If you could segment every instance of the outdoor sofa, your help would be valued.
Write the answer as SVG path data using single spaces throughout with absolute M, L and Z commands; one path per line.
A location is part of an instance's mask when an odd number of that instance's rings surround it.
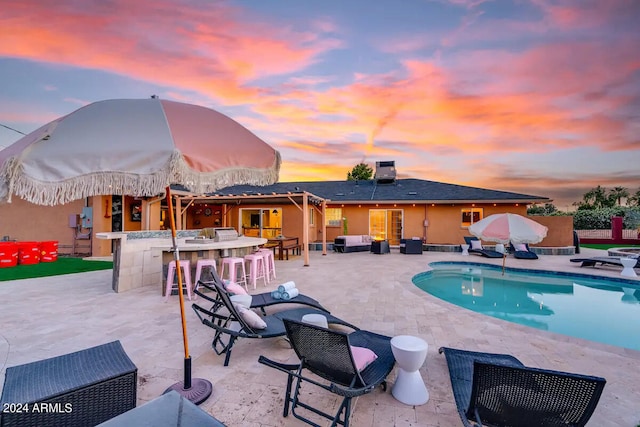
M 334 241 L 334 251 L 339 252 L 355 252 L 370 251 L 371 249 L 372 238 L 368 235 L 342 235 L 336 237 Z

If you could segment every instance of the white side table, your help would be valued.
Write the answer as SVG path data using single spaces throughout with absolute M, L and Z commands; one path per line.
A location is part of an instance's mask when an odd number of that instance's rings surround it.
M 505 253 L 505 248 L 504 244 L 500 243 L 496 243 L 495 247 L 495 251 L 500 253 L 503 254 Z
M 471 245 L 465 244 L 461 244 L 462 254 L 463 256 L 467 256 L 469 255 L 468 250 L 470 246 Z
M 636 265 L 637 261 L 637 259 L 633 258 L 620 258 L 620 260 L 624 268 L 623 269 L 621 273 L 622 276 L 631 277 L 637 277 L 637 276 L 634 270 L 634 266 Z
M 425 360 L 427 355 L 428 346 L 427 342 L 420 338 L 413 336 L 405 335 L 401 335 L 392 338 L 390 342 L 393 354 L 399 367 L 398 374 L 392 389 L 392 395 L 399 401 L 408 405 L 424 405 L 429 399 L 429 393 L 419 371 Z
M 305 323 L 306 323 L 321 327 L 328 328 L 328 322 L 326 316 L 325 316 L 321 314 L 307 314 L 302 317 L 301 321 Z

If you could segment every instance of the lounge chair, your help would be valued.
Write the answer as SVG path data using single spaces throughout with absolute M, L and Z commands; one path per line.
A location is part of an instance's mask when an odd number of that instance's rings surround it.
M 609 256 L 604 256 L 602 257 L 576 258 L 570 259 L 570 262 L 580 262 L 582 267 L 588 266 L 591 267 L 597 267 L 597 264 L 604 265 L 608 265 L 623 266 L 622 262 L 620 261 L 621 257 Z M 640 268 L 640 258 L 638 258 L 636 264 L 633 268 Z
M 225 354 L 224 366 L 228 366 L 233 346 L 237 338 L 272 338 L 286 335 L 283 319 L 301 320 L 306 314 L 320 314 L 326 317 L 328 324 L 336 324 L 346 326 L 355 330 L 359 328 L 324 311 L 309 307 L 291 309 L 264 316 L 260 316 L 249 309 L 245 309 L 247 313 L 243 316 L 232 302 L 228 293 L 216 281 L 212 283 L 219 297 L 219 302 L 214 305 L 210 311 L 194 303 L 192 307 L 203 324 L 215 330 L 212 346 L 217 355 Z M 265 327 L 261 329 L 255 323 L 254 316 L 261 320 Z M 197 290 L 199 296 L 206 295 Z M 231 324 L 237 321 L 237 326 Z
M 530 250 L 529 245 L 525 243 L 526 244 L 514 244 L 510 242 L 509 245 L 509 253 L 513 254 L 514 257 L 518 259 L 538 259 L 537 254 Z
M 266 307 L 282 304 L 297 304 L 309 306 L 328 313 L 330 312 L 325 308 L 316 300 L 303 294 L 299 294 L 296 296 L 287 300 L 274 298 L 270 292 L 267 292 L 251 295 L 252 298 L 250 308 L 255 309 L 260 309 L 263 315 L 266 315 Z M 197 295 L 212 303 L 211 311 L 215 311 L 221 304 L 217 289 L 223 286 L 214 287 L 214 282 L 221 285 L 222 281 L 215 271 L 211 271 L 212 276 L 212 281 L 199 281 L 197 288 L 203 287 L 210 293 L 206 294 L 197 289 L 193 292 Z
M 468 236 L 464 236 L 465 241 L 469 246 L 468 252 L 478 254 L 490 258 L 503 258 L 504 254 L 500 252 L 483 248 L 480 244 L 480 248 L 474 248 L 472 242 L 473 241 L 479 241 L 478 237 Z
M 260 355 L 259 362 L 288 374 L 284 403 L 283 416 L 287 418 L 291 402 L 291 412 L 296 418 L 315 426 L 319 425 L 296 412 L 297 406 L 331 420 L 333 426 L 340 424 L 348 427 L 351 409 L 351 399 L 370 392 L 381 384 L 386 391 L 386 378 L 393 368 L 395 362 L 390 343 L 391 338 L 371 332 L 359 330 L 349 334 L 313 325 L 285 319 L 284 323 L 288 338 L 301 363 L 295 364 L 282 364 Z M 301 394 L 308 395 L 306 391 L 300 394 L 300 388 L 303 382 L 309 383 L 342 397 L 342 401 L 335 415 L 327 413 L 300 400 Z M 377 357 L 367 365 L 359 370 L 360 357 L 353 354 L 360 354 L 350 346 L 363 347 L 373 351 Z M 317 376 L 329 382 L 319 382 Z M 317 400 L 318 396 L 314 393 L 310 397 Z M 308 375 L 308 371 L 314 376 Z
M 527 367 L 511 355 L 475 352 L 442 347 L 438 351 L 445 354 L 455 401 L 463 426 L 584 426 L 593 414 L 606 382 L 605 378 Z

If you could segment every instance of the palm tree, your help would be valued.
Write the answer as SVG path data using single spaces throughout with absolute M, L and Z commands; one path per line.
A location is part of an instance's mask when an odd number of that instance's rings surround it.
M 627 203 L 631 206 L 640 206 L 640 189 L 634 193 L 634 194 L 629 197 L 628 196 Z
M 628 189 L 624 187 L 618 186 L 619 187 L 614 187 L 610 192 L 608 197 L 613 201 L 617 202 L 617 206 L 621 206 L 621 199 L 623 198 L 627 198 L 627 200 L 629 196 L 629 192 Z

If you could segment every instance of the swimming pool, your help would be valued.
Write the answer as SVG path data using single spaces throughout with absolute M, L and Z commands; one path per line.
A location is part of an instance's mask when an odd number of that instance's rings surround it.
M 628 280 L 611 278 L 604 279 L 591 276 L 528 270 L 507 269 L 503 277 L 501 268 L 484 264 L 443 262 L 429 264 L 434 270 L 421 273 L 413 277 L 413 283 L 419 288 L 443 300 L 482 314 L 543 330 L 640 351 L 640 282 Z

